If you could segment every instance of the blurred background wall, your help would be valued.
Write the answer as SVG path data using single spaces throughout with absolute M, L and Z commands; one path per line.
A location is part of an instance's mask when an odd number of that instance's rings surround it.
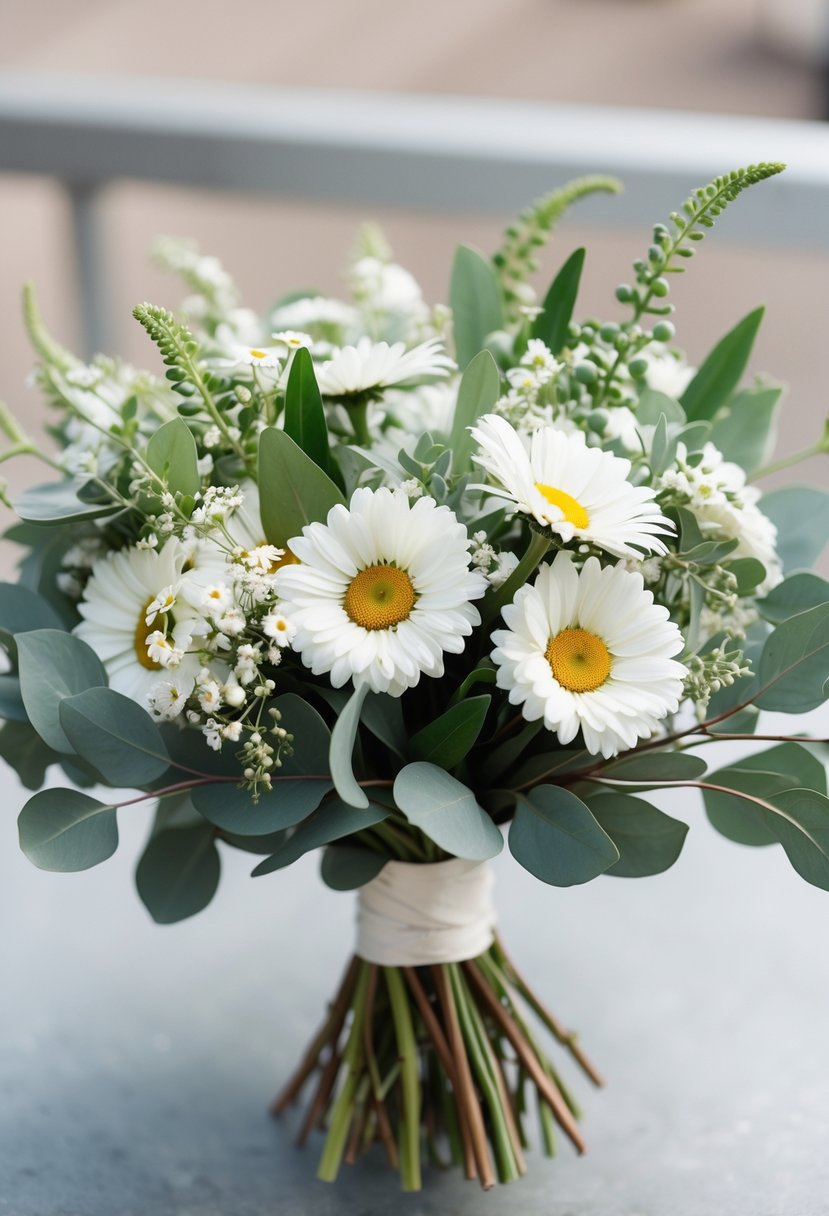
M 826 102 L 823 63 L 825 5 L 819 0 L 586 0 L 420 0 L 416 5 L 372 0 L 238 0 L 232 5 L 208 0 L 28 0 L 0 0 L 0 69 L 197 78 L 280 86 L 308 85 L 643 106 L 820 120 Z M 158 234 L 189 235 L 220 257 L 238 281 L 249 304 L 259 309 L 286 290 L 305 285 L 336 293 L 353 233 L 366 211 L 245 197 L 243 181 L 232 195 L 125 182 L 109 186 L 104 199 L 105 241 L 111 268 L 109 305 L 116 350 L 135 363 L 155 367 L 154 353 L 129 314 L 134 303 L 146 299 L 174 307 L 180 296 L 178 284 L 147 263 L 147 249 Z M 674 286 L 679 341 L 699 360 L 720 334 L 759 302 L 769 307 L 753 365 L 787 383 L 791 390 L 780 450 L 791 451 L 813 441 L 827 406 L 822 360 L 814 345 L 829 313 L 829 256 L 732 247 L 715 233 L 688 274 Z M 35 280 L 48 326 L 69 346 L 78 342 L 77 301 L 67 202 L 60 186 L 48 180 L 0 173 L 0 395 L 19 413 L 42 418 L 34 393 L 24 386 L 31 359 L 19 317 L 19 288 L 25 279 Z M 503 222 L 459 215 L 439 216 L 375 209 L 399 260 L 415 271 L 432 301 L 445 300 L 452 249 L 460 239 L 493 250 Z M 645 216 L 641 234 L 581 229 L 576 209 L 558 231 L 545 257 L 545 279 L 573 248 L 587 240 L 589 253 L 581 311 L 614 317 L 614 288 L 647 245 L 649 223 L 664 216 Z M 32 474 L 20 461 L 7 469 L 15 485 Z M 740 224 L 737 208 L 720 225 Z M 710 176 L 735 166 L 711 163 Z

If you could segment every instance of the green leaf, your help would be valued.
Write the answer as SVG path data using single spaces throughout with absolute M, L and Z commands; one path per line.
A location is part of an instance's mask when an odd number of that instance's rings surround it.
M 311 355 L 307 348 L 300 348 L 294 354 L 287 382 L 285 401 L 284 431 L 321 470 L 330 473 L 330 457 L 328 431 L 322 399 L 315 377 Z
M 415 762 L 404 767 L 398 774 L 394 784 L 394 801 L 409 821 L 443 849 L 454 856 L 470 860 L 485 860 L 498 854 L 504 848 L 501 833 L 487 813 L 481 808 L 470 790 L 442 769 L 426 762 Z
M 726 557 L 736 549 L 739 543 L 737 537 L 728 540 L 718 541 L 711 540 L 702 542 L 691 549 L 683 551 L 683 556 L 698 565 L 713 565 L 722 563 Z
M 543 785 L 520 797 L 509 833 L 509 848 L 516 860 L 534 876 L 551 885 L 565 887 L 590 881 L 619 861 L 620 855 L 616 846 L 594 817 L 588 807 L 570 791 L 560 786 Z
M 63 630 L 63 623 L 54 608 L 41 596 L 23 585 L 11 583 L 0 583 L 0 642 L 8 646 L 10 640 L 18 633 L 39 629 Z
M 524 761 L 509 780 L 510 786 L 519 789 L 524 785 L 544 783 L 557 774 L 570 770 L 588 767 L 595 759 L 584 749 L 556 749 L 556 750 L 533 755 Z
M 261 837 L 295 825 L 315 810 L 331 787 L 328 771 L 329 731 L 321 716 L 300 697 L 286 692 L 272 703 L 283 715 L 281 724 L 294 735 L 293 756 L 283 758 L 282 767 L 274 772 L 273 791 L 262 793 L 258 804 L 253 804 L 250 792 L 229 781 L 219 781 L 192 789 L 191 798 L 198 811 L 214 825 L 233 835 L 248 837 Z
M 20 845 L 24 853 L 38 868 L 60 872 L 80 871 L 101 863 L 114 853 L 118 843 L 118 833 L 115 807 L 74 790 L 51 788 L 34 795 L 23 808 L 18 819 Z
M 751 756 L 709 775 L 708 782 L 774 802 L 777 794 L 799 786 L 804 786 L 826 795 L 826 772 L 823 764 L 801 745 L 789 742 Z M 774 842 L 779 837 L 762 809 L 740 797 L 717 791 L 704 790 L 704 800 L 708 818 L 717 831 L 729 839 L 744 845 L 761 846 Z
M 758 681 L 761 691 L 754 701 L 758 708 L 789 713 L 806 712 L 822 704 L 826 696 L 825 687 L 829 677 L 829 604 L 823 604 L 791 617 L 778 626 L 767 639 L 760 659 Z
M 658 752 L 654 751 L 630 755 L 603 767 L 600 774 L 603 779 L 635 782 L 643 787 L 656 787 L 676 781 L 696 781 L 706 772 L 706 763 L 701 757 L 683 752 L 671 751 Z
M 389 858 L 362 848 L 350 845 L 334 845 L 325 849 L 322 858 L 320 870 L 322 879 L 327 886 L 336 891 L 354 890 L 366 884 L 379 874 Z
M 824 890 L 829 890 L 829 800 L 821 794 L 810 790 L 792 789 L 777 795 L 774 805 L 787 817 L 774 816 L 775 831 L 793 867 L 807 882 Z
M 780 624 L 796 614 L 829 602 L 829 582 L 815 574 L 807 572 L 792 575 L 770 591 L 766 598 L 756 601 L 756 607 L 763 617 L 773 624 Z
M 556 275 L 543 301 L 542 311 L 534 319 L 532 327 L 532 336 L 543 341 L 554 355 L 558 354 L 566 344 L 568 337 L 568 331 L 577 297 L 586 253 L 585 248 L 579 248 L 573 252 Z
M 330 769 L 335 789 L 344 802 L 357 808 L 366 809 L 369 805 L 368 797 L 354 777 L 352 763 L 353 752 L 363 704 L 369 691 L 369 684 L 363 683 L 356 687 L 338 718 L 331 736 L 329 759 Z
M 17 774 L 24 787 L 30 790 L 37 790 L 44 784 L 47 767 L 59 761 L 60 757 L 46 745 L 28 721 L 6 721 L 0 729 L 0 756 Z
M 612 840 L 620 854 L 620 860 L 605 872 L 617 877 L 642 877 L 662 873 L 672 866 L 681 852 L 689 826 L 659 810 L 644 800 L 624 794 L 604 793 L 590 799 L 589 808 L 601 827 Z
M 299 535 L 306 524 L 324 520 L 332 507 L 345 501 L 338 487 L 296 443 L 282 431 L 269 426 L 260 435 L 259 462 L 259 476 L 260 506 L 263 525 L 268 542 L 284 549 L 290 539 Z
M 651 452 L 649 461 L 653 475 L 657 477 L 661 475 L 672 461 L 676 451 L 676 438 L 672 441 L 669 436 L 667 419 L 664 413 L 659 416 L 655 429 L 652 441 Z
M 727 569 L 737 580 L 737 595 L 743 597 L 752 593 L 765 579 L 767 572 L 764 564 L 755 558 L 745 557 L 736 559 L 727 563 Z
M 173 494 L 195 496 L 202 486 L 197 464 L 198 458 L 195 440 L 189 428 L 182 418 L 178 417 L 162 425 L 152 436 L 147 446 L 146 456 L 147 464 Z
M 453 328 L 458 365 L 462 371 L 484 347 L 487 335 L 504 327 L 503 301 L 498 278 L 490 262 L 476 250 L 461 244 L 455 254 L 450 282 L 449 301 L 453 317 Z
M 29 722 L 21 696 L 19 679 L 13 674 L 1 674 L 0 679 L 0 718 L 21 722 Z
M 410 742 L 410 754 L 414 760 L 426 761 L 448 770 L 454 767 L 464 759 L 477 740 L 483 726 L 491 701 L 490 695 L 481 695 L 458 703 L 414 735 Z
M 105 669 L 95 652 L 82 640 L 61 630 L 44 629 L 18 635 L 17 641 L 21 694 L 30 721 L 46 743 L 57 752 L 73 754 L 74 750 L 60 723 L 59 712 L 61 700 L 93 687 L 105 686 L 107 682 Z
M 660 416 L 664 415 L 668 423 L 681 425 L 686 422 L 686 415 L 681 405 L 674 399 L 659 391 L 651 389 L 644 389 L 641 395 L 636 413 L 637 423 L 640 427 L 657 425 Z
M 489 350 L 482 350 L 473 357 L 464 371 L 458 393 L 449 441 L 453 454 L 453 467 L 458 474 L 470 469 L 470 457 L 474 447 L 474 442 L 468 428 L 474 425 L 480 417 L 493 409 L 501 393 L 501 383 L 499 370 Z
M 374 803 L 364 810 L 351 806 L 337 797 L 326 802 L 306 820 L 265 860 L 252 871 L 252 877 L 261 876 L 286 867 L 308 852 L 370 827 L 386 819 L 390 813 L 389 808 Z
M 208 906 L 216 891 L 220 875 L 220 858 L 216 847 L 214 829 L 203 821 L 195 825 L 165 830 L 151 837 L 138 863 L 135 879 L 139 896 L 155 922 L 159 924 L 172 924 L 194 915 Z
M 361 714 L 361 720 L 364 726 L 392 751 L 403 760 L 408 745 L 406 728 L 402 710 L 401 698 L 378 693 L 370 692 L 365 699 Z
M 825 548 L 829 534 L 829 493 L 818 488 L 806 486 L 787 486 L 764 495 L 760 503 L 760 508 L 772 521 L 778 529 L 777 550 L 786 574 L 798 570 L 808 569 L 813 566 Z
M 59 482 L 42 484 L 25 490 L 14 501 L 14 510 L 21 519 L 37 525 L 67 524 L 82 521 L 89 521 L 109 515 L 120 509 L 119 504 L 103 501 L 84 502 L 77 494 L 83 488 L 83 484 L 73 479 L 65 479 Z
M 476 668 L 466 676 L 450 700 L 450 706 L 457 704 L 465 698 L 472 687 L 479 683 L 494 684 L 496 680 L 496 670 L 494 666 L 481 666 Z
M 540 719 L 521 727 L 520 731 L 483 756 L 478 767 L 479 786 L 492 786 L 517 762 L 540 732 L 544 723 Z
M 680 399 L 688 420 L 712 419 L 733 393 L 744 374 L 765 309 L 761 307 L 751 312 L 723 337 L 706 358 L 685 390 Z
M 59 724 L 76 753 L 95 767 L 108 784 L 121 787 L 144 787 L 159 777 L 169 768 L 170 759 L 158 728 L 149 715 L 138 703 L 110 688 L 94 687 L 61 701 L 59 708 Z
M 777 386 L 759 385 L 742 391 L 731 400 L 725 414 L 715 421 L 710 438 L 727 460 L 737 463 L 750 474 L 764 465 L 768 460 L 774 444 L 774 425 L 782 388 Z

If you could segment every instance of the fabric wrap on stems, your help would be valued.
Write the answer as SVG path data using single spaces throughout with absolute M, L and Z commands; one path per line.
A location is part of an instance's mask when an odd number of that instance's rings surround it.
M 444 862 L 417 864 L 395 861 L 388 862 L 378 876 L 359 889 L 358 898 L 356 954 L 365 961 L 385 966 L 419 966 L 463 961 L 477 957 L 489 948 L 494 938 L 495 913 L 491 895 L 494 877 L 487 863 L 454 858 Z

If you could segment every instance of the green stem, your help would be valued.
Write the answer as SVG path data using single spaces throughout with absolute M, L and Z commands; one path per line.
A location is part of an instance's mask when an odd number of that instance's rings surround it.
M 368 401 L 348 406 L 348 415 L 352 425 L 356 441 L 359 446 L 370 449 L 372 443 L 370 431 L 368 425 Z
M 346 1074 L 332 1111 L 331 1120 L 318 1170 L 318 1178 L 323 1181 L 334 1182 L 338 1174 L 354 1114 L 356 1094 L 363 1062 L 362 1030 L 368 984 L 370 965 L 361 961 L 352 1005 L 353 1017 L 343 1058 L 343 1064 Z
M 400 1163 L 402 1184 L 405 1191 L 420 1191 L 421 1185 L 420 1136 L 421 1088 L 418 1067 L 418 1053 L 407 992 L 400 970 L 394 967 L 383 967 L 390 1002 L 398 1048 L 402 1094 L 402 1116 L 399 1134 Z
M 510 602 L 519 588 L 525 584 L 540 564 L 550 548 L 552 543 L 550 539 L 531 529 L 530 539 L 527 549 L 513 572 L 500 587 L 489 592 L 485 598 L 481 613 L 483 625 L 489 625 L 499 613 L 503 605 Z
M 827 453 L 826 439 L 822 439 L 813 445 L 801 451 L 780 458 L 753 472 L 748 481 L 756 481 L 793 466 L 814 456 Z

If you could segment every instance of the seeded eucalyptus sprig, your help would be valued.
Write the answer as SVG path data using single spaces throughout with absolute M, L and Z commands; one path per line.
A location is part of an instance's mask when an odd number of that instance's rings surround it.
M 553 229 L 565 212 L 573 203 L 594 192 L 619 193 L 623 188 L 618 180 L 610 177 L 594 175 L 576 179 L 540 198 L 522 212 L 505 230 L 502 248 L 491 257 L 503 291 L 505 316 L 507 321 L 514 322 L 519 319 L 521 305 L 529 302 L 525 282 L 540 267 L 535 253 L 546 244 Z

